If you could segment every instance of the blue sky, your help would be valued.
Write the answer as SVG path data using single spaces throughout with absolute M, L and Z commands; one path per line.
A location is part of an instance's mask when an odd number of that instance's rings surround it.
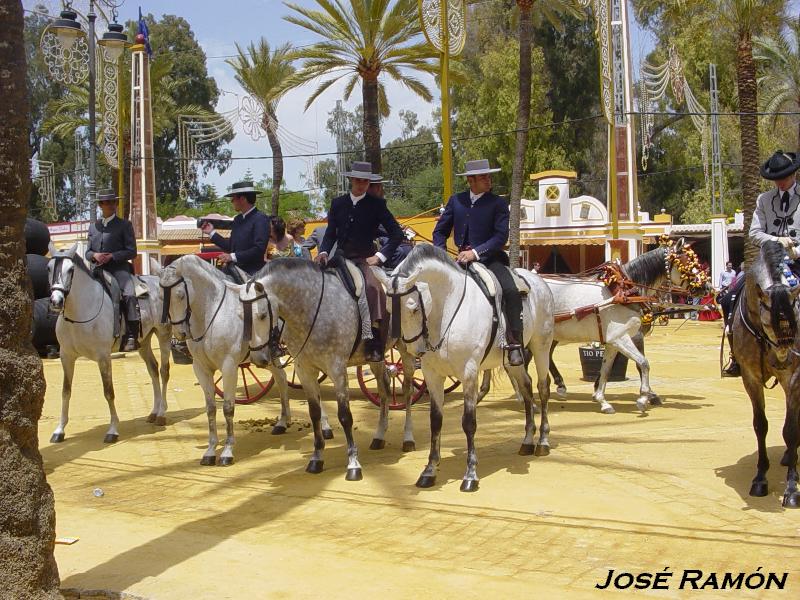
M 274 46 L 287 42 L 297 45 L 311 44 L 318 40 L 315 35 L 281 19 L 290 12 L 280 0 L 155 0 L 125 0 L 119 10 L 120 21 L 137 18 L 139 5 L 144 13 L 181 15 L 188 21 L 206 54 L 209 75 L 215 78 L 222 92 L 217 108 L 220 113 L 235 108 L 238 102 L 237 95 L 245 95 L 224 59 L 235 53 L 235 41 L 243 46 L 264 36 Z M 309 86 L 289 92 L 279 105 L 278 118 L 281 125 L 294 135 L 316 143 L 320 153 L 335 150 L 335 142 L 325 129 L 328 113 L 342 96 L 343 84 L 329 88 L 305 113 L 302 109 L 309 94 Z M 400 128 L 396 115 L 403 109 L 416 111 L 422 123 L 430 122 L 432 110 L 439 101 L 433 78 L 422 76 L 436 95 L 434 103 L 429 105 L 400 85 L 386 82 L 392 113 L 381 132 L 383 144 L 399 136 Z M 213 185 L 222 193 L 233 182 L 239 180 L 248 168 L 257 177 L 272 170 L 271 160 L 235 160 L 223 176 L 211 172 L 204 180 Z M 239 127 L 236 138 L 229 145 L 235 157 L 269 156 L 271 152 L 265 138 L 255 143 Z M 289 188 L 298 189 L 307 187 L 301 176 L 309 167 L 307 161 L 296 158 L 286 158 L 285 175 Z M 631 23 L 633 64 L 637 65 L 653 45 L 652 39 Z M 24 8 L 31 8 L 37 4 L 44 4 L 53 15 L 60 10 L 60 2 L 56 0 L 23 0 Z M 352 110 L 360 102 L 361 94 L 357 89 L 346 106 Z M 300 6 L 314 6 L 314 0 L 293 0 Z M 88 0 L 76 0 L 73 4 L 78 8 L 88 7 Z M 285 154 L 293 153 L 286 148 Z

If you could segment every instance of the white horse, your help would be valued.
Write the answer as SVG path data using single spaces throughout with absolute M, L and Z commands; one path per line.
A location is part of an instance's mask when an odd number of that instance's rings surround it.
M 428 463 L 417 482 L 418 488 L 434 486 L 440 458 L 440 439 L 445 378 L 451 376 L 462 381 L 464 393 L 464 412 L 462 422 L 467 441 L 467 469 L 461 485 L 462 492 L 478 490 L 477 457 L 474 441 L 479 374 L 484 370 L 503 367 L 510 378 L 518 399 L 524 403 L 526 420 L 525 435 L 519 453 L 523 455 L 549 455 L 549 426 L 547 410 L 549 395 L 548 364 L 553 332 L 553 309 L 551 293 L 539 276 L 523 270 L 517 271 L 530 286 L 530 292 L 523 300 L 523 339 L 528 361 L 533 357 L 537 374 L 537 388 L 541 404 L 541 420 L 538 444 L 533 444 L 536 428 L 534 420 L 532 383 L 525 366 L 510 367 L 504 360 L 504 351 L 493 329 L 493 309 L 476 282 L 452 261 L 444 250 L 427 244 L 416 245 L 390 278 L 373 269 L 391 291 L 389 295 L 399 300 L 399 311 L 394 311 L 392 319 L 400 319 L 400 332 L 408 350 L 422 359 L 422 369 L 430 394 L 431 445 Z
M 172 325 L 173 333 L 180 341 L 185 340 L 193 358 L 193 370 L 204 393 L 209 427 L 209 444 L 200 461 L 201 465 L 216 465 L 216 450 L 219 440 L 217 432 L 214 375 L 218 369 L 222 374 L 223 410 L 226 421 L 226 440 L 219 459 L 220 465 L 227 466 L 233 464 L 235 394 L 240 363 L 247 359 L 248 347 L 243 335 L 242 309 L 239 300 L 239 285 L 227 281 L 223 273 L 197 256 L 189 255 L 180 258 L 162 270 L 160 281 L 164 296 L 162 322 Z M 272 434 L 283 434 L 291 423 L 291 413 L 289 405 L 287 378 L 284 370 L 270 363 L 263 366 L 270 370 L 278 386 L 281 402 L 281 416 L 272 430 Z M 325 417 L 324 425 L 332 438 L 332 433 Z
M 636 340 L 642 328 L 642 303 L 615 303 L 614 294 L 608 286 L 596 276 L 584 277 L 560 276 L 550 277 L 544 276 L 545 280 L 553 295 L 556 319 L 554 337 L 556 343 L 583 343 L 591 340 L 605 343 L 605 353 L 593 396 L 603 413 L 612 414 L 616 411 L 605 397 L 606 384 L 614 360 L 619 352 L 635 362 L 640 372 L 640 391 L 636 403 L 639 411 L 645 411 L 649 404 L 661 404 L 660 398 L 651 389 L 649 381 L 649 363 L 641 349 L 637 347 Z M 703 274 L 692 263 L 697 261 L 693 252 L 686 247 L 681 239 L 673 245 L 656 248 L 622 265 L 620 272 L 633 283 L 641 286 L 640 293 L 645 296 L 652 296 L 655 290 L 666 284 L 682 290 L 699 290 L 705 287 Z M 557 370 L 553 364 L 551 368 L 559 390 L 567 391 Z
M 84 357 L 98 363 L 106 400 L 109 406 L 111 421 L 104 438 L 105 443 L 117 442 L 119 436 L 113 384 L 111 354 L 119 343 L 119 338 L 114 335 L 114 307 L 102 284 L 91 274 L 89 265 L 76 253 L 77 244 L 65 252 L 54 252 L 48 266 L 51 293 L 50 298 L 51 309 L 60 313 L 56 325 L 56 333 L 60 348 L 60 357 L 63 369 L 62 406 L 59 422 L 51 437 L 51 443 L 61 442 L 65 439 L 75 362 L 78 357 Z M 159 324 L 160 302 L 157 276 L 142 277 L 148 288 L 148 297 L 140 300 L 142 338 L 139 353 L 146 365 L 152 382 L 154 399 L 153 408 L 146 421 L 165 426 L 167 408 L 166 395 L 169 376 L 170 340 L 169 329 Z M 151 347 L 151 339 L 154 334 L 158 337 L 161 359 L 160 369 Z M 156 272 L 160 268 L 153 262 L 150 267 Z

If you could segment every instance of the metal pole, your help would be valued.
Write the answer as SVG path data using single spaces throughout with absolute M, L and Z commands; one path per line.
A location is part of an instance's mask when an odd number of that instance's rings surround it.
M 711 125 L 712 155 L 711 164 L 712 170 L 711 185 L 712 199 L 711 197 L 712 210 L 712 214 L 722 214 L 724 210 L 723 195 L 723 191 L 722 187 L 723 181 L 721 159 L 721 150 L 719 126 L 719 107 L 716 65 L 710 62 L 709 69 L 711 112 Z
M 612 229 L 612 240 L 619 240 L 617 164 L 616 166 L 616 117 L 615 84 L 612 65 L 612 75 L 608 83 L 610 90 L 610 116 L 608 130 L 609 134 L 608 143 L 608 175 L 609 179 L 608 190 L 608 208 L 610 213 Z M 607 28 L 607 37 L 609 44 L 609 52 L 613 55 L 613 41 L 611 1 L 607 3 L 606 22 L 598 25 Z M 612 246 L 612 258 L 618 258 L 619 250 Z
M 97 195 L 96 182 L 96 100 L 95 96 L 96 76 L 96 59 L 95 26 L 96 15 L 94 11 L 94 0 L 90 0 L 90 4 L 88 16 L 89 26 L 88 44 L 89 48 L 89 138 L 89 195 L 91 206 L 90 211 L 94 210 Z
M 443 181 L 443 203 L 447 202 L 452 194 L 452 160 L 449 103 L 449 40 L 448 11 L 447 0 L 441 0 L 440 7 L 440 23 L 442 52 L 440 57 L 441 69 L 441 94 L 442 116 L 442 147 Z

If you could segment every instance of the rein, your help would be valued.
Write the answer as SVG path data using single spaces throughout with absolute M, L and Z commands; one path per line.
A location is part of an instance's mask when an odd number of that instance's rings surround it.
M 466 293 L 468 274 L 465 269 L 464 280 L 464 284 L 459 302 L 437 344 L 431 345 L 429 336 L 427 315 L 421 293 L 416 284 L 404 292 L 399 292 L 395 291 L 385 294 L 392 299 L 392 337 L 401 339 L 404 343 L 409 344 L 417 341 L 418 339 L 423 338 L 425 345 L 426 351 L 436 352 L 441 348 L 448 333 L 463 303 Z M 402 336 L 401 327 L 400 298 L 416 291 L 422 316 L 422 325 L 419 333 L 415 336 L 408 339 Z M 392 287 L 396 291 L 397 281 L 395 277 Z
M 758 343 L 760 352 L 760 366 L 763 380 L 765 369 L 764 357 L 766 346 L 771 346 L 778 349 L 779 344 L 771 339 L 764 331 L 758 332 L 755 326 L 748 320 L 747 316 L 742 307 L 745 302 L 746 288 L 743 288 L 737 303 L 740 317 L 745 327 L 751 335 L 755 338 Z M 766 389 L 773 389 L 779 382 L 776 376 L 772 386 L 767 386 L 765 379 L 763 384 Z M 790 348 L 790 352 L 796 355 L 800 356 L 794 348 Z M 763 303 L 760 300 L 760 305 L 765 307 Z
M 227 285 L 223 289 L 223 295 L 202 335 L 196 338 L 192 334 L 190 321 L 192 314 L 189 298 L 188 286 L 186 281 L 182 275 L 176 282 L 168 286 L 161 284 L 161 288 L 165 290 L 161 321 L 162 324 L 179 325 L 186 324 L 190 340 L 196 343 L 201 342 L 206 336 L 214 322 L 223 304 L 227 294 Z M 172 321 L 169 316 L 172 289 L 181 283 L 183 284 L 186 298 L 186 310 L 183 318 L 178 321 Z
M 73 324 L 86 324 L 96 319 L 102 311 L 103 306 L 106 293 L 101 288 L 101 300 L 97 311 L 94 316 L 86 320 L 76 320 L 69 318 L 66 314 L 66 302 L 71 289 L 66 289 L 61 282 L 61 265 L 66 257 L 62 256 L 54 258 L 55 262 L 53 269 L 53 275 L 50 284 L 51 291 L 60 291 L 64 296 L 64 307 L 61 315 L 66 322 Z M 74 260 L 73 263 L 77 264 Z

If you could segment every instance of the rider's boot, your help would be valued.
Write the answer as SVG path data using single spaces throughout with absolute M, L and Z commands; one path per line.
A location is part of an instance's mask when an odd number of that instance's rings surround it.
M 730 349 L 729 360 L 727 365 L 722 372 L 722 377 L 741 377 L 741 369 L 733 353 L 732 348 L 732 333 L 726 333 Z
M 522 332 L 510 331 L 506 333 L 507 341 L 507 352 L 508 362 L 510 366 L 519 366 L 524 364 L 524 356 L 522 346 L 520 342 L 522 339 Z
M 383 361 L 384 356 L 383 337 L 379 328 L 372 327 L 373 338 L 364 341 L 365 362 L 371 362 L 371 363 Z
M 138 337 L 140 322 L 141 321 L 126 319 L 126 332 L 121 347 L 121 351 L 126 352 L 134 351 L 139 349 Z

